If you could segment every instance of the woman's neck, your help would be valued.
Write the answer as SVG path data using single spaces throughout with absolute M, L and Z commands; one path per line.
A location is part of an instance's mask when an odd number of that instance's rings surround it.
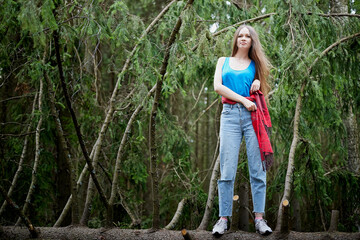
M 238 49 L 237 53 L 232 57 L 234 57 L 240 60 L 246 60 L 250 59 L 248 55 L 248 49 L 244 50 L 246 49 Z

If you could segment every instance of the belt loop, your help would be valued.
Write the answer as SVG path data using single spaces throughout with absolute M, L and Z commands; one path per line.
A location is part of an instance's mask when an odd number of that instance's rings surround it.
M 229 105 L 231 106 L 231 110 L 232 110 L 234 105 L 233 104 Z

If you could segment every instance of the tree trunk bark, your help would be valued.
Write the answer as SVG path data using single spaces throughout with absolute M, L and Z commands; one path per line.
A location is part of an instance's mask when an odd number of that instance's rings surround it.
M 339 220 L 339 211 L 337 210 L 332 210 L 331 221 L 330 226 L 328 231 L 330 232 L 337 231 L 337 228 Z
M 166 47 L 164 57 L 160 71 L 160 77 L 157 81 L 157 86 L 156 86 L 154 99 L 150 116 L 149 131 L 149 137 L 150 159 L 150 169 L 152 180 L 152 185 L 153 207 L 153 214 L 152 229 L 160 229 L 159 202 L 159 191 L 157 159 L 156 134 L 156 119 L 159 101 L 160 101 L 162 85 L 164 80 L 164 78 L 170 55 L 170 50 L 174 42 L 175 42 L 176 36 L 180 29 L 182 22 L 181 15 L 177 21 L 173 29 L 167 44 Z M 183 11 L 188 8 L 192 4 L 194 0 L 189 0 L 186 5 Z
M 26 135 L 25 137 L 24 144 L 21 156 L 20 157 L 18 168 L 15 174 L 10 187 L 7 193 L 7 195 L 10 199 L 19 178 L 21 172 L 23 168 L 23 163 L 27 150 L 29 135 Z M 31 126 L 34 116 L 34 111 L 35 111 L 38 94 L 39 93 L 36 93 L 33 104 L 32 109 L 31 115 L 29 120 L 29 124 L 27 128 L 26 132 L 30 132 L 31 128 Z M 0 216 L 2 215 L 7 205 L 7 201 L 5 199 L 0 210 Z
M 81 149 L 88 166 L 92 179 L 100 195 L 100 198 L 106 208 L 108 207 L 108 202 L 97 178 L 95 174 L 94 167 L 91 163 L 86 147 L 81 134 L 79 125 L 77 121 L 75 113 L 71 105 L 70 99 L 68 93 L 67 88 L 64 77 L 63 72 L 61 59 L 59 41 L 59 36 L 57 31 L 55 31 L 53 36 L 54 38 L 55 49 L 58 68 L 59 70 L 60 80 L 65 98 L 67 106 L 70 112 L 76 132 Z M 77 197 L 76 178 L 75 167 L 74 164 L 71 168 L 71 185 L 73 202 L 72 221 L 73 224 L 79 224 L 79 216 L 77 208 L 78 204 L 77 203 Z M 68 163 L 71 165 L 71 162 Z
M 242 173 L 242 169 L 239 167 L 236 174 L 235 187 L 236 185 L 235 192 L 236 195 L 233 197 L 234 202 L 232 214 L 231 229 L 229 230 L 236 231 L 241 230 L 245 231 L 249 231 L 249 216 L 248 205 L 249 201 L 248 194 L 248 184 Z M 246 150 L 245 143 L 246 142 L 242 141 L 240 151 L 239 158 L 239 162 L 246 161 L 245 157 L 246 155 Z M 235 200 L 235 196 L 238 198 Z
M 54 119 L 55 124 L 57 133 L 60 141 L 60 145 L 63 152 L 63 155 L 66 161 L 67 166 L 70 177 L 70 181 L 71 185 L 70 190 L 72 194 L 73 195 L 77 196 L 77 191 L 73 189 L 74 172 L 71 161 L 70 156 L 69 150 L 65 139 L 63 130 L 55 104 L 55 98 L 53 90 L 53 86 L 46 72 L 44 70 L 44 77 L 47 82 L 48 89 L 48 93 L 50 102 L 51 113 Z M 75 205 L 72 209 L 72 222 L 73 224 L 77 224 L 79 215 L 77 209 L 76 211 L 77 203 L 77 198 L 75 201 Z M 72 200 L 74 203 L 74 200 L 72 196 Z M 65 218 L 65 216 L 62 217 Z
M 330 3 L 330 8 L 331 13 L 348 13 L 348 0 L 331 0 Z
M 216 192 L 217 186 L 217 181 L 220 171 L 220 156 L 218 155 L 217 159 L 214 165 L 214 169 L 213 169 L 211 178 L 210 183 L 208 197 L 205 209 L 205 212 L 201 222 L 197 230 L 206 230 L 207 227 L 209 223 L 211 211 L 213 207 L 213 203 Z
M 165 229 L 170 230 L 174 228 L 179 220 L 182 214 L 184 206 L 185 206 L 187 199 L 185 198 L 183 198 L 179 203 L 176 211 L 174 215 L 172 220 L 171 221 L 165 228 Z
M 71 184 L 70 173 L 68 168 L 68 164 L 64 155 L 64 151 L 61 144 L 61 140 L 57 132 L 54 128 L 54 134 L 56 137 L 55 142 L 56 140 L 56 168 L 55 181 L 57 192 L 58 192 L 56 204 L 57 205 L 55 213 L 58 217 L 66 205 L 67 200 L 71 192 Z M 66 214 L 63 219 L 62 226 L 71 225 L 72 219 L 71 214 Z M 59 108 L 59 117 L 61 120 L 61 111 Z
M 61 213 L 53 227 L 60 227 L 67 214 L 71 207 L 72 203 L 72 194 L 71 194 L 67 201 L 67 202 Z M 80 187 L 83 183 L 84 179 L 85 176 L 88 171 L 88 166 L 86 163 L 78 179 L 76 187 L 78 193 Z M 92 158 L 93 154 L 91 151 L 90 158 Z M 85 183 L 87 182 L 85 179 Z M 86 198 L 86 197 L 87 196 L 83 197 Z
M 298 199 L 294 197 L 292 205 L 293 207 L 293 224 L 294 230 L 300 232 L 302 227 L 301 226 L 301 212 L 300 203 Z
M 27 214 L 29 206 L 32 200 L 32 196 L 35 190 L 37 182 L 37 169 L 39 164 L 40 158 L 40 136 L 42 121 L 43 121 L 42 108 L 43 87 L 43 79 L 40 79 L 40 86 L 38 104 L 38 109 L 40 117 L 40 118 L 37 125 L 35 139 L 36 148 L 35 149 L 35 156 L 33 168 L 32 173 L 32 178 L 28 193 L 24 204 L 23 209 L 24 214 Z M 19 225 L 22 218 L 20 217 L 19 217 L 15 225 Z
M 141 110 L 142 109 L 145 102 L 155 90 L 156 88 L 156 83 L 153 88 L 149 91 L 147 95 L 137 107 L 133 113 L 129 120 L 126 128 L 123 135 L 120 145 L 118 149 L 115 165 L 114 176 L 113 174 L 111 193 L 109 200 L 108 216 L 107 221 L 108 226 L 111 226 L 113 221 L 113 211 L 114 201 L 119 188 L 118 183 L 120 168 L 121 161 L 123 149 L 124 147 L 133 122 L 138 114 Z M 139 219 L 134 219 L 132 218 L 133 223 L 140 221 Z M 128 215 L 133 216 L 133 213 Z
M 348 154 L 347 165 L 347 169 L 355 174 L 359 174 L 360 172 L 360 156 L 359 152 L 358 129 L 356 118 L 356 117 L 353 113 L 352 106 L 350 105 L 349 109 L 349 113 L 347 117 L 344 121 L 344 124 L 346 128 L 347 132 L 347 150 Z
M 283 210 L 282 221 L 281 230 L 280 228 L 281 233 L 289 233 L 289 206 L 290 208 L 289 202 L 286 198 L 283 202 L 282 200 L 282 208 Z
M 300 93 L 298 96 L 295 112 L 294 121 L 293 134 L 293 138 L 290 150 L 288 161 L 288 166 L 286 175 L 284 193 L 279 207 L 277 221 L 276 230 L 279 231 L 281 230 L 282 221 L 283 217 L 283 201 L 290 199 L 290 195 L 292 186 L 292 177 L 293 173 L 294 163 L 295 152 L 298 141 L 298 129 L 300 117 L 301 109 L 302 98 L 306 82 L 304 81 L 301 87 Z
M 239 224 L 238 226 L 239 230 L 245 231 L 249 231 L 249 213 L 248 208 L 249 210 L 249 188 L 248 183 L 244 181 L 244 178 L 243 180 L 240 184 L 239 198 L 240 200 L 239 219 Z
M 98 48 L 97 50 L 94 54 L 93 58 L 94 72 L 95 83 L 96 94 L 96 98 L 97 104 L 101 106 L 103 102 L 102 100 L 101 87 L 101 83 L 102 79 L 101 77 L 101 73 L 98 66 L 98 51 L 100 51 Z M 100 48 L 100 45 L 99 46 Z
M 184 239 L 185 240 L 193 240 L 193 239 L 190 234 L 189 231 L 188 233 L 186 229 L 183 229 L 181 232 Z

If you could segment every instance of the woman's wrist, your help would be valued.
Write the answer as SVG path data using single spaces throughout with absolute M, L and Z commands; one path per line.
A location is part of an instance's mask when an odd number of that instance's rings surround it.
M 242 104 L 244 104 L 245 99 L 246 100 L 243 96 L 239 95 L 238 102 Z

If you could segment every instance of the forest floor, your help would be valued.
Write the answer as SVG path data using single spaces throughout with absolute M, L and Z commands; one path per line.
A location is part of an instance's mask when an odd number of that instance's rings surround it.
M 127 239 L 146 240 L 169 240 L 180 240 L 184 239 L 182 235 L 181 231 L 171 231 L 162 229 L 158 231 L 153 232 L 146 230 L 125 229 L 113 228 L 106 229 L 106 228 L 93 229 L 85 227 L 75 227 L 72 226 L 68 227 L 57 228 L 51 227 L 43 227 L 37 228 L 41 234 L 41 239 L 80 240 L 123 240 Z M 343 240 L 352 239 L 360 240 L 360 233 L 353 233 L 335 232 L 331 233 L 327 232 L 296 232 L 292 231 L 288 234 L 282 234 L 275 232 L 268 236 L 262 236 L 256 233 L 240 231 L 230 232 L 225 234 L 219 239 L 223 240 L 238 239 L 238 240 L 257 239 L 288 239 L 301 240 L 305 239 L 318 240 Z M 2 227 L 0 225 L 0 240 L 7 239 L 14 239 L 18 240 L 23 239 L 29 239 L 30 234 L 27 228 L 23 227 L 6 226 Z M 210 231 L 202 231 L 190 230 L 189 233 L 193 240 L 197 240 L 218 239 L 212 235 Z

